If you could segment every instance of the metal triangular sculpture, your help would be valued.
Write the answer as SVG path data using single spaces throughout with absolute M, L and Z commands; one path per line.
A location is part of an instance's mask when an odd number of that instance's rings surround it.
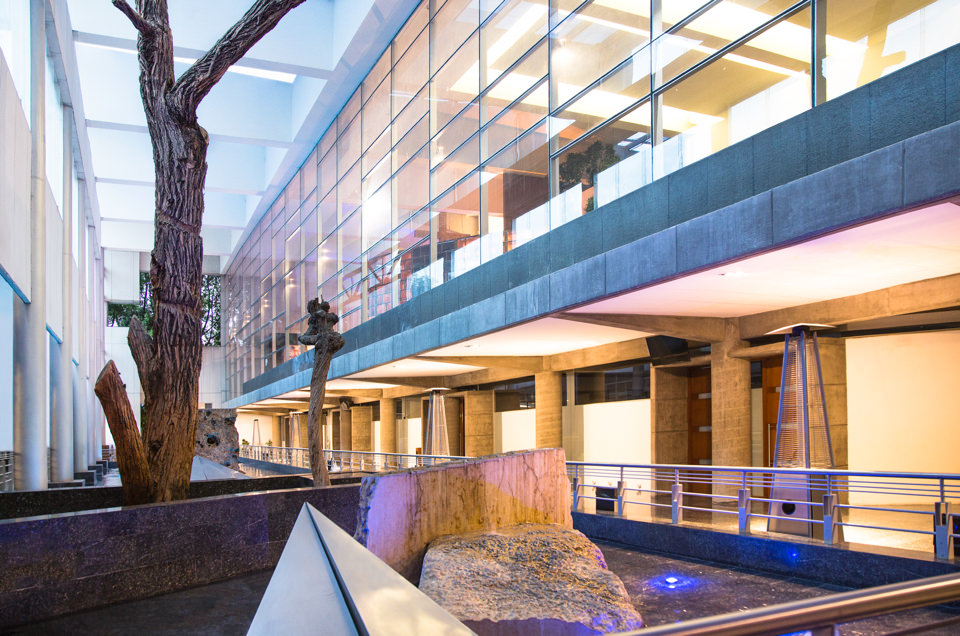
M 443 389 L 434 389 L 430 392 L 426 425 L 424 455 L 430 455 L 449 456 L 450 454 L 443 392 Z
M 786 333 L 783 359 L 779 409 L 773 466 L 777 468 L 822 469 L 833 469 L 834 465 L 817 336 L 813 330 L 831 326 L 815 324 L 797 324 L 770 333 Z M 825 476 L 806 474 L 796 475 L 774 473 L 770 498 L 776 501 L 770 503 L 768 530 L 819 538 L 824 538 L 824 511 L 829 502 L 824 496 L 833 496 Z M 827 509 L 827 519 L 832 521 L 834 508 Z
M 309 504 L 304 504 L 299 514 L 249 629 L 248 636 L 282 634 L 295 636 L 301 634 L 376 634 L 404 636 L 411 634 L 467 635 L 473 632 Z

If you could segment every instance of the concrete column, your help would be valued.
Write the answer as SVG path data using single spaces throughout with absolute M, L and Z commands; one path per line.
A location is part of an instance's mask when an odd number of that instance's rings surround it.
M 379 400 L 380 418 L 380 446 L 381 452 L 393 453 L 397 453 L 397 433 L 396 410 L 396 400 L 391 398 L 388 398 Z
M 73 309 L 73 259 L 72 255 L 73 189 L 73 159 L 72 155 L 73 121 L 73 109 L 65 105 L 63 115 L 63 194 L 62 199 L 63 233 L 61 306 L 63 328 L 58 367 L 57 398 L 58 406 L 51 430 L 51 444 L 53 451 L 53 478 L 57 481 L 73 480 L 73 359 L 73 333 L 75 320 Z
M 350 410 L 340 410 L 340 433 L 339 440 L 340 444 L 337 448 L 340 450 L 353 450 L 352 443 L 352 414 Z
M 358 451 L 373 452 L 373 431 L 372 406 L 353 406 L 350 410 L 351 432 L 350 440 L 351 450 Z
M 340 421 L 342 412 L 338 410 L 334 411 L 331 411 L 330 415 L 331 429 L 331 444 L 330 449 L 335 450 L 341 450 L 341 430 Z
M 558 372 L 543 372 L 535 374 L 536 430 L 536 448 L 561 448 L 563 444 L 562 433 L 562 374 Z
M 95 367 L 96 377 L 105 364 L 105 323 L 106 305 L 103 286 L 105 278 L 103 252 L 102 248 L 98 248 L 96 254 L 95 278 L 96 288 L 95 304 L 96 310 L 95 335 L 97 344 L 96 357 L 97 363 Z M 96 413 L 93 430 L 94 434 L 91 465 L 95 463 L 102 458 L 102 447 L 105 437 L 105 417 L 101 405 L 97 399 L 96 404 Z
M 17 299 L 14 303 L 14 420 L 15 488 L 19 490 L 37 490 L 47 488 L 46 418 L 47 356 L 45 262 L 46 244 L 45 104 L 46 41 L 45 26 L 45 1 L 30 0 L 31 114 L 31 178 L 30 303 L 26 304 Z
M 747 466 L 751 461 L 751 438 L 750 361 L 746 359 L 729 357 L 729 351 L 748 345 L 740 338 L 738 321 L 727 319 L 724 323 L 724 341 L 711 343 L 712 443 L 712 460 L 714 465 Z
M 83 470 L 87 466 L 88 454 L 87 436 L 89 428 L 89 400 L 91 392 L 89 373 L 89 324 L 90 306 L 87 294 L 88 242 L 88 228 L 86 222 L 87 201 L 85 185 L 85 180 L 80 180 L 79 197 L 79 240 L 78 251 L 79 305 L 76 315 L 79 343 L 79 355 L 77 371 L 77 389 L 74 395 L 75 410 L 74 429 L 74 461 L 75 471 Z
M 651 415 L 652 419 L 651 436 L 652 461 L 656 463 L 669 464 L 686 463 L 688 458 L 688 413 L 687 409 L 688 387 L 687 369 L 664 368 L 652 367 L 651 372 Z
M 826 409 L 830 433 L 834 464 L 837 469 L 848 469 L 847 399 L 846 354 L 845 341 L 840 338 L 818 338 L 820 356 L 826 402 Z
M 566 397 L 567 395 L 566 405 L 562 407 L 562 417 L 563 445 L 567 461 L 584 461 L 584 434 L 583 409 L 577 409 L 576 402 L 576 372 L 570 371 L 565 374 Z
M 495 395 L 493 390 L 488 391 L 474 391 L 466 393 L 464 397 L 464 452 L 466 456 L 482 456 L 494 453 L 494 429 Z

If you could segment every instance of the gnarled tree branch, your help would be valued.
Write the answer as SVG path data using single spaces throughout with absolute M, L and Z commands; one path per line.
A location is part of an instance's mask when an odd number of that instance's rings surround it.
M 306 0 L 258 0 L 218 41 L 214 46 L 191 66 L 176 82 L 169 96 L 181 114 L 192 116 L 196 111 L 197 106 L 230 67 L 235 63 L 282 19 L 289 11 L 303 3 Z
M 145 36 L 152 34 L 155 30 L 153 26 L 148 22 L 124 0 L 112 0 L 112 4 L 124 14 L 138 31 Z
M 123 504 L 128 505 L 147 503 L 153 500 L 152 486 L 143 445 L 136 421 L 123 384 L 114 362 L 110 359 L 99 375 L 95 384 L 95 393 L 100 401 L 112 435 L 116 444 L 118 465 L 122 476 Z

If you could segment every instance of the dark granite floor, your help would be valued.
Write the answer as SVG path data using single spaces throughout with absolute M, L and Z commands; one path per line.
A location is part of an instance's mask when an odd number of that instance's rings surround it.
M 676 559 L 664 555 L 640 552 L 611 543 L 597 542 L 605 556 L 609 569 L 620 576 L 634 604 L 647 626 L 652 626 L 811 598 L 849 590 L 843 587 L 806 580 L 752 572 L 738 568 L 722 567 L 701 561 Z M 846 636 L 871 636 L 890 634 L 959 617 L 960 613 L 941 609 L 921 609 L 849 623 L 840 627 L 840 633 Z M 935 629 L 927 629 L 919 633 L 957 636 L 960 632 L 960 623 Z
M 242 635 L 246 633 L 269 581 L 272 571 L 265 571 L 220 582 L 147 599 L 108 606 L 74 614 L 12 630 L 6 633 L 30 636 L 76 635 L 81 634 L 110 636 L 183 635 Z
M 640 552 L 611 543 L 598 542 L 606 558 L 608 567 L 620 577 L 646 625 L 650 626 L 771 605 L 844 591 L 842 587 L 718 566 L 702 561 L 677 559 L 664 555 Z M 245 634 L 270 578 L 270 572 L 262 572 L 218 583 L 139 601 L 113 605 L 34 624 L 8 633 L 29 635 L 94 634 L 112 636 L 158 634 L 162 635 L 187 634 L 218 635 Z M 922 609 L 843 625 L 839 631 L 845 636 L 890 635 L 940 621 L 957 618 L 960 613 L 941 609 Z M 952 625 L 916 633 L 956 636 L 960 632 L 960 622 Z

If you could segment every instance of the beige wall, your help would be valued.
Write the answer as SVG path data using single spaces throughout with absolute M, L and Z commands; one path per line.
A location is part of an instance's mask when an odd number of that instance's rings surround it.
M 855 471 L 904 471 L 960 473 L 960 410 L 957 406 L 956 395 L 960 386 L 960 331 L 935 332 L 891 335 L 846 339 L 848 395 L 849 467 Z M 878 500 L 861 496 L 859 502 Z
M 267 440 L 271 439 L 276 425 L 274 417 L 269 415 L 257 414 L 245 412 L 238 412 L 236 423 L 240 440 L 245 439 L 252 444 L 253 442 L 253 431 L 254 427 L 253 422 L 255 418 L 259 419 L 259 427 L 261 439 L 261 443 L 265 443 Z
M 536 409 L 522 409 L 518 410 L 494 413 L 494 453 L 533 449 L 536 447 Z

